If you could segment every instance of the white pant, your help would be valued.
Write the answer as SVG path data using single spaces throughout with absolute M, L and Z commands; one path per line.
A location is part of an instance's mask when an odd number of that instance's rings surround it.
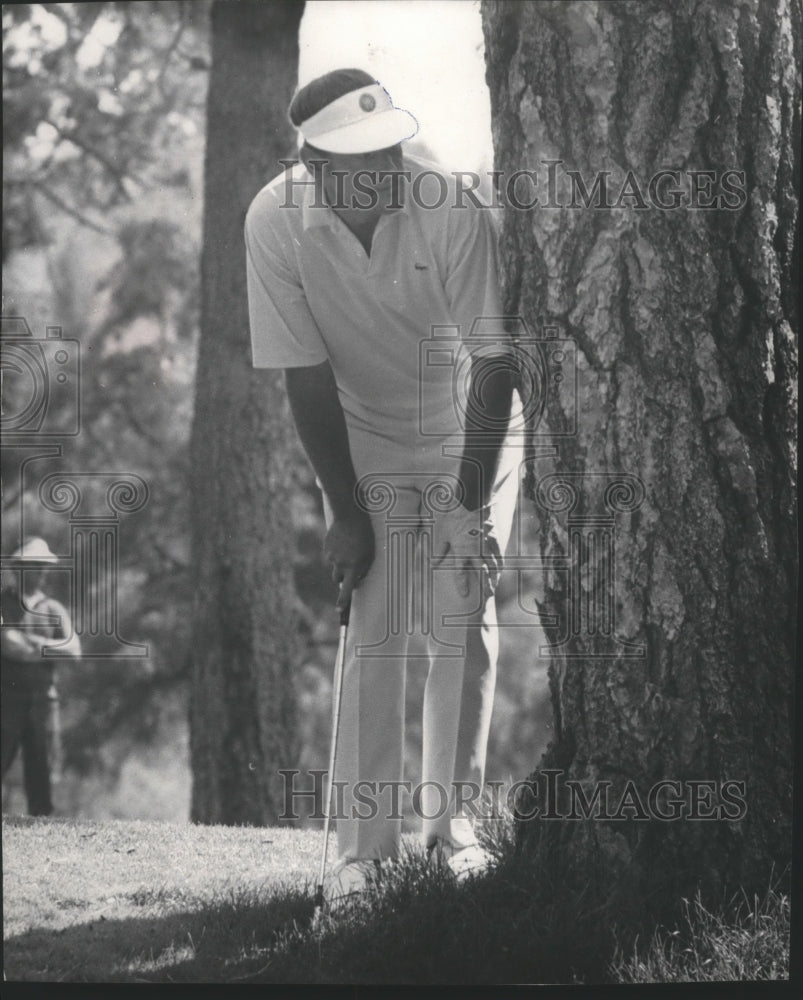
M 376 543 L 375 559 L 367 576 L 353 593 L 344 670 L 336 781 L 344 784 L 339 796 L 336 825 L 340 860 L 395 858 L 401 839 L 401 806 L 392 810 L 391 790 L 379 783 L 403 781 L 405 685 L 408 642 L 413 634 L 425 635 L 430 665 L 424 694 L 421 797 L 418 801 L 426 845 L 441 837 L 458 848 L 475 842 L 468 809 L 458 801 L 472 796 L 468 789 L 482 787 L 494 693 L 498 643 L 494 597 L 484 600 L 478 573 L 466 598 L 460 595 L 456 569 L 433 569 L 428 556 L 438 548 L 438 493 L 428 493 L 427 486 L 443 477 L 436 474 L 377 473 L 376 480 L 385 482 L 373 491 L 376 511 L 371 513 Z M 517 500 L 522 449 L 518 442 L 503 447 L 492 495 L 492 519 L 502 552 L 507 544 Z M 354 456 L 358 471 L 372 467 L 363 456 Z M 324 496 L 327 526 L 333 516 Z

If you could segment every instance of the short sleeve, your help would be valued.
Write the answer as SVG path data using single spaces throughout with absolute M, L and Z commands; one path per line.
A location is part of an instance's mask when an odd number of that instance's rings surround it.
M 452 314 L 460 325 L 462 340 L 473 356 L 510 353 L 511 349 L 510 335 L 506 332 L 499 285 L 498 266 L 497 235 L 490 210 L 467 203 L 460 207 L 453 207 L 449 215 L 449 239 L 447 251 L 448 272 L 445 287 Z
M 245 231 L 249 319 L 253 366 L 257 368 L 282 368 L 312 366 L 322 363 L 328 356 L 321 334 L 310 311 L 298 273 L 288 261 L 273 215 L 278 207 L 273 193 L 265 189 L 253 201 L 246 216 Z

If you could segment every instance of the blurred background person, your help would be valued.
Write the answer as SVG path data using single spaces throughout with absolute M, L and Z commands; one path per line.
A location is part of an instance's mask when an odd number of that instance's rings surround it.
M 59 560 L 42 538 L 30 537 L 11 556 L 24 561 L 24 566 L 4 574 L 2 598 L 2 626 L 0 630 L 0 696 L 2 752 L 2 772 L 4 779 L 21 747 L 25 790 L 29 814 L 49 815 L 53 812 L 52 783 L 58 779 L 61 767 L 61 747 L 58 692 L 55 678 L 62 658 L 78 658 L 81 654 L 80 641 L 74 633 L 69 614 L 60 602 L 45 594 L 47 571 Z M 44 655 L 47 647 L 58 647 L 58 657 Z

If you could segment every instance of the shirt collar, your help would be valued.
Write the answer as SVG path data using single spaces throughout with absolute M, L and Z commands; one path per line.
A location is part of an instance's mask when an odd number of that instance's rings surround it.
M 306 231 L 311 228 L 325 226 L 331 228 L 338 217 L 328 205 L 315 205 L 316 199 L 316 191 L 314 185 L 306 184 L 303 189 L 303 195 L 301 204 L 303 229 Z M 405 178 L 402 182 L 402 203 L 400 208 L 384 213 L 378 224 L 385 218 L 402 215 L 409 215 L 409 193 L 407 189 L 407 183 Z M 311 174 L 301 162 L 299 165 L 303 173 L 304 180 L 312 180 Z M 402 169 L 407 169 L 405 164 Z

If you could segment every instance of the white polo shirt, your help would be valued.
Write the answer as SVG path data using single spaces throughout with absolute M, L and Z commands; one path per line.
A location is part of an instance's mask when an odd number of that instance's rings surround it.
M 316 203 L 316 190 L 303 164 L 297 164 L 265 186 L 251 203 L 245 226 L 251 343 L 254 367 L 284 368 L 331 363 L 345 416 L 357 475 L 373 470 L 377 460 L 402 467 L 443 468 L 443 444 L 462 442 L 462 411 L 469 366 L 468 352 L 506 353 L 510 346 L 501 321 L 495 230 L 489 209 L 476 208 L 465 193 L 459 195 L 455 178 L 416 157 L 404 156 L 414 181 L 401 183 L 403 207 L 381 217 L 374 232 L 370 258 L 354 234 L 330 208 Z M 468 336 L 476 319 L 485 318 L 478 338 Z

